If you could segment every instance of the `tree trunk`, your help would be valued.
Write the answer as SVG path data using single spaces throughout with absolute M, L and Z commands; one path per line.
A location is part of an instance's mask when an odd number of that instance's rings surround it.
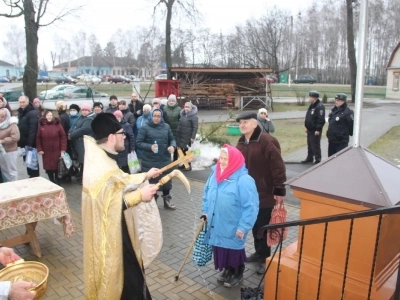
M 351 93 L 351 97 L 353 104 L 355 101 L 356 80 L 357 74 L 357 65 L 355 52 L 354 39 L 353 15 L 353 13 L 352 0 L 346 0 L 347 16 L 347 37 L 348 53 L 348 57 L 350 69 L 350 75 Z
M 38 65 L 38 57 L 37 53 L 38 43 L 38 27 L 35 21 L 35 15 L 34 6 L 32 0 L 23 0 L 24 14 L 25 24 L 26 44 L 26 48 L 27 60 L 23 77 L 23 87 L 24 93 L 28 98 L 31 103 L 37 95 L 37 87 Z
M 166 61 L 167 75 L 167 79 L 172 79 L 171 72 L 172 63 L 171 42 L 171 26 L 172 10 L 174 2 L 174 0 L 169 0 L 166 4 L 167 8 L 166 27 L 166 40 L 165 45 Z

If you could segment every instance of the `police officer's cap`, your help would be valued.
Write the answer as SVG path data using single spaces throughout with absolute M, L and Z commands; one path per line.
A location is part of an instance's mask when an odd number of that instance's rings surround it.
M 347 100 L 347 95 L 343 93 L 338 93 L 335 98 L 336 100 L 340 100 L 345 101 Z
M 257 120 L 257 113 L 253 112 L 243 112 L 241 113 L 237 116 L 236 121 L 239 122 L 241 120 L 246 120 L 253 119 Z
M 310 91 L 309 93 L 309 97 L 319 98 L 319 93 L 316 91 Z

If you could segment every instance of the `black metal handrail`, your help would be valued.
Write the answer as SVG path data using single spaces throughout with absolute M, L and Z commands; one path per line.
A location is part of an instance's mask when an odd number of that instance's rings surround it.
M 299 278 L 302 257 L 303 243 L 307 225 L 325 224 L 324 234 L 318 285 L 316 299 L 320 299 L 320 293 L 322 272 L 324 261 L 326 237 L 329 223 L 338 221 L 351 220 L 350 224 L 346 257 L 342 287 L 342 298 L 343 300 L 346 283 L 348 263 L 350 258 L 350 250 L 351 246 L 354 221 L 356 219 L 374 216 L 379 216 L 379 219 L 377 227 L 376 236 L 372 266 L 369 283 L 367 300 L 371 298 L 372 286 L 378 248 L 382 220 L 382 216 L 386 214 L 393 214 L 400 213 L 400 206 L 392 206 L 394 207 L 389 207 L 366 210 L 352 213 L 341 214 L 303 220 L 285 222 L 276 224 L 272 224 L 264 226 L 258 230 L 257 235 L 259 239 L 265 238 L 267 230 L 272 230 L 277 232 L 279 236 L 279 241 L 267 267 L 263 277 L 260 282 L 259 287 L 273 260 L 279 248 L 277 275 L 275 289 L 275 299 L 277 300 L 278 293 L 279 273 L 279 268 L 283 241 L 283 237 L 281 229 L 290 227 L 299 226 L 302 228 L 302 232 L 300 244 L 299 262 L 298 266 L 297 275 L 295 300 L 298 298 Z M 398 268 L 397 276 L 396 289 L 394 295 L 394 300 L 400 300 L 400 268 Z

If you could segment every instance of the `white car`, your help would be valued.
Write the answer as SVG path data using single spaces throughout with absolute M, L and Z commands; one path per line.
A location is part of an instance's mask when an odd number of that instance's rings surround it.
M 61 94 L 63 94 L 65 89 L 75 88 L 75 86 L 73 85 L 58 85 L 49 90 L 43 91 L 39 94 L 39 99 L 41 100 L 54 99 L 58 99 Z
M 166 80 L 167 78 L 167 74 L 162 74 L 155 76 L 155 80 Z
M 83 78 L 83 80 L 84 82 L 90 84 L 100 84 L 102 80 L 98 77 L 96 76 L 88 75 Z

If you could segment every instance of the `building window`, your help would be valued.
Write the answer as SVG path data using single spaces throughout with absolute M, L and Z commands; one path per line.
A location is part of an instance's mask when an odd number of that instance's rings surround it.
M 400 72 L 394 72 L 393 75 L 393 85 L 392 90 L 397 91 L 399 90 L 399 86 Z
M 121 75 L 124 75 L 124 70 L 122 70 L 121 73 Z
M 117 74 L 120 75 L 120 70 L 119 71 L 118 69 Z
M 113 70 L 113 75 L 115 75 L 115 70 Z

